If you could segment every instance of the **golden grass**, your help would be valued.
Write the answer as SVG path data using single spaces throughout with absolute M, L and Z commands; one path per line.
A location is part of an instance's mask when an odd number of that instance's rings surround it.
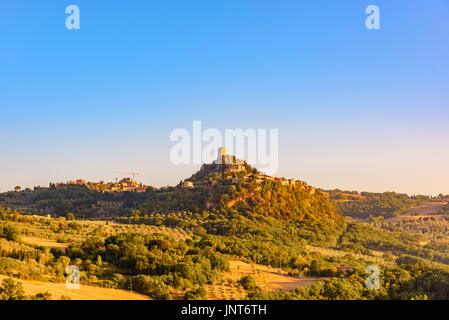
M 124 290 L 95 287 L 81 285 L 79 290 L 72 289 L 67 289 L 65 283 L 53 283 L 31 280 L 13 279 L 17 281 L 21 282 L 26 295 L 34 295 L 38 293 L 43 293 L 47 292 L 50 293 L 53 300 L 60 300 L 62 295 L 70 298 L 73 300 L 149 300 L 151 299 L 147 296 Z M 0 281 L 8 277 L 0 275 Z
M 64 250 L 68 247 L 68 243 L 60 243 L 55 240 L 45 239 L 37 237 L 31 236 L 21 236 L 21 240 L 26 243 L 34 245 L 51 248 L 58 248 Z
M 257 284 L 263 291 L 268 292 L 290 291 L 302 287 L 309 286 L 321 279 L 316 277 L 308 278 L 299 278 L 288 276 L 286 272 L 278 268 L 273 268 L 269 266 L 255 264 L 251 264 L 235 260 L 230 260 L 230 271 L 221 274 L 219 280 L 214 284 L 205 286 L 207 291 L 206 300 L 235 300 L 242 299 L 246 296 L 246 292 L 242 288 L 238 286 L 236 282 L 244 276 L 249 275 L 254 278 Z
M 53 242 L 43 242 L 39 239 L 46 240 L 54 240 L 59 239 L 65 242 L 72 243 L 80 243 L 85 240 L 87 236 L 93 235 L 105 238 L 111 235 L 118 234 L 124 232 L 135 232 L 143 234 L 149 234 L 160 233 L 183 241 L 192 237 L 191 232 L 176 228 L 170 228 L 163 226 L 155 226 L 139 224 L 121 224 L 109 221 L 93 220 L 76 220 L 75 223 L 83 227 L 82 230 L 66 230 L 62 231 L 58 230 L 58 224 L 67 221 L 63 218 L 54 219 L 52 218 L 46 218 L 31 216 L 27 217 L 32 221 L 18 222 L 12 222 L 19 230 L 23 237 L 27 237 L 32 240 L 25 242 L 37 244 L 42 243 L 41 246 L 64 248 Z
M 145 225 L 142 224 L 138 225 L 132 224 L 122 224 L 109 221 L 109 222 L 104 221 L 100 220 L 92 220 L 94 221 L 86 220 L 78 220 L 76 222 L 84 226 L 89 227 L 100 227 L 105 230 L 109 230 L 114 233 L 119 233 L 116 231 L 125 232 L 135 232 L 145 234 L 161 233 L 172 237 L 178 240 L 185 240 L 191 238 L 191 236 L 181 229 L 177 228 L 171 228 L 163 226 L 159 226 Z
M 343 257 L 346 255 L 350 255 L 357 259 L 363 259 L 367 261 L 375 262 L 383 264 L 392 264 L 392 263 L 385 260 L 382 257 L 385 253 L 381 251 L 377 251 L 371 250 L 374 256 L 365 255 L 351 252 L 347 251 L 332 249 L 328 248 L 316 247 L 308 245 L 307 247 L 308 251 L 315 252 L 317 252 L 325 256 L 336 257 Z M 393 256 L 394 259 L 397 256 Z
M 437 214 L 448 202 L 430 202 L 409 209 L 401 215 L 391 218 L 386 219 L 383 221 L 388 223 L 401 221 L 402 220 L 417 220 L 421 218 L 425 218 L 434 217 L 438 219 L 443 216 Z

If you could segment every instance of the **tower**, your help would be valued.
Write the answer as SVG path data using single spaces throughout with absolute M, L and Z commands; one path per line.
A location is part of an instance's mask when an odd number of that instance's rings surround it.
M 227 150 L 226 147 L 220 147 L 218 150 L 218 160 L 221 160 L 221 162 L 223 165 L 226 161 Z
M 221 147 L 218 149 L 218 153 L 217 160 L 214 161 L 215 164 L 225 164 L 227 161 L 227 148 L 225 147 Z

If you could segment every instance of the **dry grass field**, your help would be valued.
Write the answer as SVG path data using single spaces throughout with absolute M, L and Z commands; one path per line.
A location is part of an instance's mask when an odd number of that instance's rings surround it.
M 442 202 L 430 202 L 408 209 L 404 214 L 391 218 L 383 220 L 384 226 L 391 228 L 395 228 L 416 234 L 422 237 L 422 238 L 419 244 L 423 246 L 427 244 L 432 240 L 439 242 L 446 237 L 449 236 L 449 222 L 446 217 L 442 214 L 440 212 L 443 207 L 447 205 L 447 201 Z
M 383 264 L 392 264 L 392 262 L 387 261 L 382 258 L 384 254 L 384 252 L 371 250 L 374 256 L 365 255 L 346 251 L 327 248 L 317 247 L 312 246 L 308 245 L 307 249 L 312 252 L 317 252 L 325 256 L 336 257 L 343 257 L 346 255 L 352 255 L 354 258 L 359 259 L 364 259 L 364 260 L 378 263 Z M 398 257 L 393 255 L 393 259 Z
M 192 234 L 188 231 L 177 228 L 171 228 L 163 226 L 158 226 L 131 224 L 123 224 L 106 221 L 78 220 L 73 222 L 83 227 L 83 231 L 65 230 L 63 231 L 59 230 L 58 222 L 65 222 L 65 218 L 51 219 L 35 216 L 28 216 L 32 222 L 14 222 L 21 234 L 24 242 L 36 244 L 46 247 L 57 247 L 63 249 L 71 243 L 80 243 L 85 240 L 87 236 L 93 235 L 103 237 L 107 237 L 111 235 L 126 232 L 135 232 L 143 234 L 150 234 L 159 233 L 164 234 L 179 240 L 185 240 L 191 238 Z M 61 245 L 62 242 L 66 242 L 66 245 Z M 53 240 L 59 240 L 55 243 Z
M 258 286 L 265 292 L 272 292 L 287 291 L 306 286 L 309 286 L 322 278 L 299 278 L 288 276 L 286 272 L 279 269 L 263 265 L 251 264 L 240 261 L 232 260 L 230 263 L 230 271 L 222 274 L 217 282 L 212 285 L 206 285 L 207 294 L 206 299 L 209 300 L 236 300 L 245 298 L 246 292 L 236 283 L 244 276 L 249 275 L 254 278 Z
M 68 297 L 73 300 L 149 300 L 151 299 L 147 296 L 124 290 L 85 286 L 81 285 L 80 290 L 67 289 L 65 283 L 54 283 L 30 280 L 15 279 L 13 280 L 21 282 L 26 295 L 34 295 L 38 293 L 43 293 L 47 292 L 50 293 L 53 300 L 60 300 L 62 296 Z M 0 281 L 8 277 L 0 275 Z
M 403 214 L 396 217 L 386 219 L 383 221 L 388 223 L 393 222 L 397 222 L 403 220 L 415 220 L 421 218 L 437 217 L 439 212 L 448 202 L 430 202 L 409 209 Z
M 46 239 L 38 238 L 40 237 L 28 236 L 21 236 L 21 240 L 26 243 L 39 246 L 51 248 L 58 248 L 64 250 L 68 247 L 68 243 L 60 243 L 55 240 Z
M 355 200 L 362 200 L 366 198 L 360 194 L 344 192 L 338 192 L 338 194 L 347 199 L 341 199 L 335 200 L 338 202 L 345 202 Z M 329 192 L 328 192 L 321 190 L 322 193 L 328 198 L 330 197 Z
M 190 234 L 182 229 L 176 228 L 171 228 L 163 226 L 140 225 L 126 224 L 121 224 L 112 222 L 100 221 L 96 221 L 80 220 L 76 222 L 87 227 L 98 227 L 102 228 L 106 230 L 114 230 L 114 233 L 121 232 L 135 232 L 143 234 L 147 234 L 160 233 L 170 236 L 178 240 L 185 240 L 191 238 Z

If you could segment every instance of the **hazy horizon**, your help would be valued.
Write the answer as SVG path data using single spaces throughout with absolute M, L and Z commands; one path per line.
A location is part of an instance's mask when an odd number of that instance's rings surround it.
M 71 180 L 83 179 L 87 182 L 97 182 L 104 181 L 105 183 L 114 182 L 118 179 L 119 180 L 126 177 L 131 177 L 131 175 L 121 174 L 111 174 L 106 178 L 98 175 L 84 176 L 70 177 L 61 180 L 49 181 L 45 183 L 39 183 L 32 185 L 20 185 L 23 191 L 25 188 L 42 187 L 48 187 L 50 183 L 66 183 Z M 410 196 L 415 195 L 419 195 L 436 196 L 440 194 L 449 195 L 443 192 L 433 193 L 411 193 L 403 191 L 391 189 L 379 189 L 375 190 L 359 189 L 348 187 L 335 186 L 331 185 L 323 186 L 314 184 L 300 177 L 281 176 L 276 174 L 275 177 L 293 178 L 304 181 L 314 187 L 326 190 L 330 190 L 339 189 L 343 191 L 371 192 L 375 193 L 392 192 L 407 194 Z M 147 181 L 140 175 L 135 177 L 135 181 L 139 183 L 157 188 L 177 185 L 182 180 L 189 178 L 195 172 L 200 169 L 201 165 L 186 165 L 183 172 L 188 168 L 192 170 L 190 174 L 188 173 L 184 176 L 179 176 L 179 178 L 174 180 L 174 182 L 170 184 L 152 184 L 151 181 Z M 12 191 L 16 185 L 10 187 L 10 189 L 0 190 L 0 192 L 5 192 Z

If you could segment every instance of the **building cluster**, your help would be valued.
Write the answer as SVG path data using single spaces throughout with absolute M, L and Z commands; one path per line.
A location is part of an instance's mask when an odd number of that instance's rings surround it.
M 224 147 L 222 147 L 218 149 L 218 155 L 217 160 L 214 161 L 214 164 L 218 164 L 219 165 L 223 168 L 225 172 L 237 172 L 241 171 L 245 169 L 244 162 L 244 161 L 235 158 L 235 156 L 227 154 L 227 149 Z
M 242 182 L 249 182 L 254 181 L 259 184 L 265 181 L 272 181 L 287 186 L 298 187 L 302 189 L 307 189 L 312 195 L 316 190 L 313 188 L 308 186 L 303 182 L 298 180 L 275 177 L 272 177 L 267 175 L 250 173 L 246 175 L 237 177 L 235 176 L 231 177 L 233 185 Z M 220 166 L 219 172 L 226 173 L 237 173 L 245 170 L 245 163 L 242 161 L 235 158 L 236 156 L 228 155 L 225 146 L 218 149 L 218 158 L 213 163 Z M 186 189 L 192 189 L 200 185 L 209 184 L 213 186 L 218 183 L 218 179 L 213 179 L 206 183 L 200 181 L 196 185 L 193 181 L 185 180 L 180 182 L 180 187 Z
M 246 170 L 245 162 L 237 159 L 232 155 L 228 155 L 225 146 L 218 149 L 218 156 L 214 163 L 214 164 L 219 166 L 219 171 L 224 177 L 227 172 L 227 178 L 231 179 L 233 185 L 243 182 L 255 182 L 259 185 L 265 181 L 272 181 L 287 186 L 298 187 L 301 189 L 305 189 L 311 194 L 315 193 L 315 189 L 306 185 L 304 182 L 292 179 L 288 179 L 276 177 L 272 177 L 264 174 L 252 173 L 245 174 L 240 172 Z M 66 183 L 59 183 L 54 185 L 57 189 L 68 185 L 77 185 L 86 186 L 87 188 L 104 192 L 123 192 L 127 191 L 144 192 L 150 187 L 138 183 L 131 178 L 127 177 L 115 182 L 104 183 L 104 181 L 96 182 L 87 182 L 85 179 L 71 180 Z M 218 182 L 218 174 L 209 181 L 201 181 L 195 182 L 188 180 L 181 181 L 179 187 L 183 189 L 192 189 L 199 186 L 206 185 L 210 185 L 215 186 Z M 168 187 L 163 187 L 158 190 L 166 190 Z
M 182 181 L 180 185 L 182 189 L 183 188 L 190 189 L 194 188 L 194 183 L 192 181 L 184 180 L 186 181 Z
M 90 189 L 95 189 L 103 191 L 115 191 L 120 192 L 129 191 L 144 192 L 147 190 L 148 186 L 143 185 L 142 183 L 139 183 L 128 177 L 114 183 L 115 182 L 104 183 L 104 181 L 96 182 L 88 182 L 84 179 L 72 180 L 68 181 L 67 184 L 60 183 L 55 185 L 56 189 L 62 187 L 66 185 L 79 185 L 88 187 Z

